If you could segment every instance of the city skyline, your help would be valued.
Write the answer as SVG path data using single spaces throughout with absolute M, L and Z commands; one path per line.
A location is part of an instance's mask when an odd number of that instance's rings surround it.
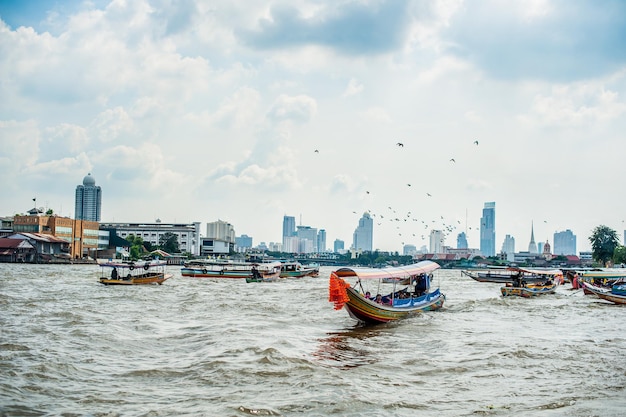
M 369 212 L 373 221 L 373 249 L 402 252 L 404 245 L 428 246 L 430 230 L 443 230 L 451 247 L 458 232 L 465 232 L 469 248 L 479 248 L 481 213 L 484 202 L 497 202 L 495 248 L 500 249 L 505 235 L 515 236 L 517 250 L 528 247 L 532 222 L 536 242 L 552 241 L 554 233 L 570 229 L 577 237 L 577 251 L 590 250 L 589 237 L 596 226 L 605 225 L 624 235 L 626 213 L 615 179 L 622 177 L 626 105 L 625 2 L 607 0 L 602 8 L 589 1 L 474 2 L 360 1 L 227 2 L 139 2 L 63 0 L 32 5 L 31 1 L 0 3 L 0 77 L 0 168 L 4 174 L 0 216 L 28 212 L 33 202 L 67 217 L 75 217 L 74 190 L 79 179 L 91 172 L 103 190 L 101 221 L 228 222 L 257 242 L 281 242 L 281 218 L 291 212 L 304 224 L 325 229 L 327 245 L 339 238 L 349 247 L 362 213 Z

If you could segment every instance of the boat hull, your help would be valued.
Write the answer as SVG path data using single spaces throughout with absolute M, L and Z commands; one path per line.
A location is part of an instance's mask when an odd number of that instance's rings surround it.
M 354 288 L 346 288 L 347 294 L 349 298 L 344 307 L 353 318 L 362 322 L 371 324 L 384 323 L 401 319 L 426 311 L 431 311 L 441 309 L 446 297 L 437 290 L 429 294 L 416 298 L 395 300 L 395 306 L 378 304 L 371 300 L 368 300 L 359 293 Z
M 102 278 L 100 279 L 100 283 L 107 285 L 145 285 L 154 284 L 161 285 L 163 282 L 172 277 L 172 274 L 159 274 L 154 276 L 144 277 L 122 278 L 118 279 Z

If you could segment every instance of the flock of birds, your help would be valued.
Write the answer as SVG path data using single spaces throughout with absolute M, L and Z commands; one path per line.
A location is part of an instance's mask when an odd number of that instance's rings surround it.
M 369 210 L 366 211 L 371 218 L 375 220 L 378 226 L 382 226 L 384 221 L 395 223 L 398 236 L 404 239 L 404 236 L 410 236 L 414 238 L 419 238 L 422 242 L 427 241 L 428 237 L 423 230 L 440 230 L 444 238 L 450 235 L 459 228 L 461 228 L 461 220 L 445 219 L 444 216 L 440 216 L 440 219 L 427 221 L 416 218 L 410 211 L 400 216 L 390 205 L 386 213 L 376 213 Z M 407 229 L 404 224 L 409 222 L 416 222 L 419 226 L 423 226 L 422 233 L 412 233 L 403 235 L 402 231 Z M 397 142 L 396 146 L 402 148 L 405 146 L 403 142 Z M 474 139 L 473 145 L 478 146 L 480 141 Z M 432 197 L 431 192 L 426 192 L 426 197 Z M 456 163 L 455 158 L 450 158 L 449 162 Z M 408 188 L 413 185 L 411 183 L 407 183 Z M 366 194 L 370 194 L 370 190 L 365 190 Z M 404 246 L 406 242 L 402 241 L 401 244 Z M 318 148 L 313 151 L 319 153 Z M 352 213 L 358 215 L 357 210 Z M 472 227 L 466 227 L 467 229 L 472 230 Z

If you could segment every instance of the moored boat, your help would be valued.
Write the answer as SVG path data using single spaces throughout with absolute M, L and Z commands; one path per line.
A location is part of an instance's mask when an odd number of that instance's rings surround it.
M 507 267 L 509 268 L 490 270 L 478 270 L 474 271 L 466 270 L 461 270 L 462 274 L 480 282 L 513 284 L 520 278 L 527 283 L 540 283 L 545 281 L 549 275 L 562 282 L 563 276 L 562 271 L 557 269 L 549 269 L 533 268 L 533 269 L 513 267 Z
M 423 261 L 416 264 L 398 267 L 378 268 L 339 268 L 331 273 L 329 281 L 329 301 L 333 303 L 336 310 L 345 308 L 351 317 L 361 322 L 373 324 L 389 322 L 407 317 L 422 312 L 440 309 L 443 305 L 445 300 L 445 295 L 437 288 L 431 292 L 430 287 L 433 272 L 440 267 L 437 263 L 430 261 Z M 393 283 L 393 290 L 384 295 L 378 294 L 373 298 L 367 288 L 369 282 L 380 289 L 383 279 L 396 278 Z M 344 280 L 350 278 L 356 278 L 353 286 Z
M 528 285 L 519 287 L 515 286 L 507 286 L 501 287 L 502 296 L 512 296 L 531 297 L 546 294 L 550 294 L 556 291 L 557 284 L 555 282 L 550 284 L 528 284 Z
M 167 263 L 164 261 L 154 260 L 152 261 L 124 262 L 120 261 L 110 261 L 98 264 L 101 268 L 101 275 L 99 282 L 105 285 L 137 285 L 156 284 L 160 285 L 166 280 L 172 277 L 173 275 L 165 272 Z

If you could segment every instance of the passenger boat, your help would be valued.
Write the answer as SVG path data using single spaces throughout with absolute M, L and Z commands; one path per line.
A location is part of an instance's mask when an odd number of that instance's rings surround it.
M 562 276 L 562 271 L 553 269 L 522 269 L 515 267 L 509 267 L 504 269 L 470 271 L 464 270 L 461 271 L 463 275 L 467 276 L 479 282 L 513 284 L 521 275 L 526 283 L 534 283 L 546 281 L 546 274 L 559 274 Z
M 135 285 L 156 284 L 160 285 L 166 280 L 172 277 L 172 274 L 165 273 L 167 262 L 159 260 L 154 260 L 150 261 L 127 262 L 117 261 L 110 261 L 98 264 L 101 268 L 101 275 L 99 282 L 105 285 Z
M 604 300 L 609 301 L 615 304 L 619 304 L 623 305 L 626 304 L 626 281 L 620 280 L 612 285 L 611 289 L 604 288 L 593 285 L 585 281 L 582 281 L 582 286 L 591 294 L 595 295 L 600 298 Z
M 301 278 L 307 276 L 319 276 L 319 266 L 303 266 L 300 262 L 296 261 L 281 261 L 281 269 L 280 278 Z
M 361 322 L 371 324 L 384 323 L 404 318 L 420 312 L 441 309 L 445 300 L 445 295 L 441 293 L 439 288 L 431 291 L 432 272 L 439 268 L 438 264 L 432 261 L 424 261 L 406 266 L 382 268 L 352 268 L 346 267 L 335 270 L 331 273 L 329 281 L 329 301 L 333 303 L 336 311 L 345 307 L 351 317 Z M 373 299 L 368 288 L 376 288 L 380 289 L 382 285 L 393 288 L 389 293 L 382 291 Z M 384 278 L 399 278 L 391 284 L 382 284 Z M 352 285 L 344 279 L 357 278 Z
M 185 277 L 202 278 L 246 279 L 255 277 L 255 269 L 258 273 L 260 278 L 264 280 L 269 280 L 280 277 L 280 262 L 262 263 L 241 262 L 229 261 L 206 261 L 201 263 L 197 262 L 193 264 L 191 263 L 181 268 L 181 275 Z
M 563 284 L 563 272 L 558 269 L 527 269 L 512 267 L 508 269 L 516 271 L 512 282 L 501 288 L 501 292 L 502 296 L 513 296 L 530 297 L 547 294 L 555 293 L 557 285 Z

